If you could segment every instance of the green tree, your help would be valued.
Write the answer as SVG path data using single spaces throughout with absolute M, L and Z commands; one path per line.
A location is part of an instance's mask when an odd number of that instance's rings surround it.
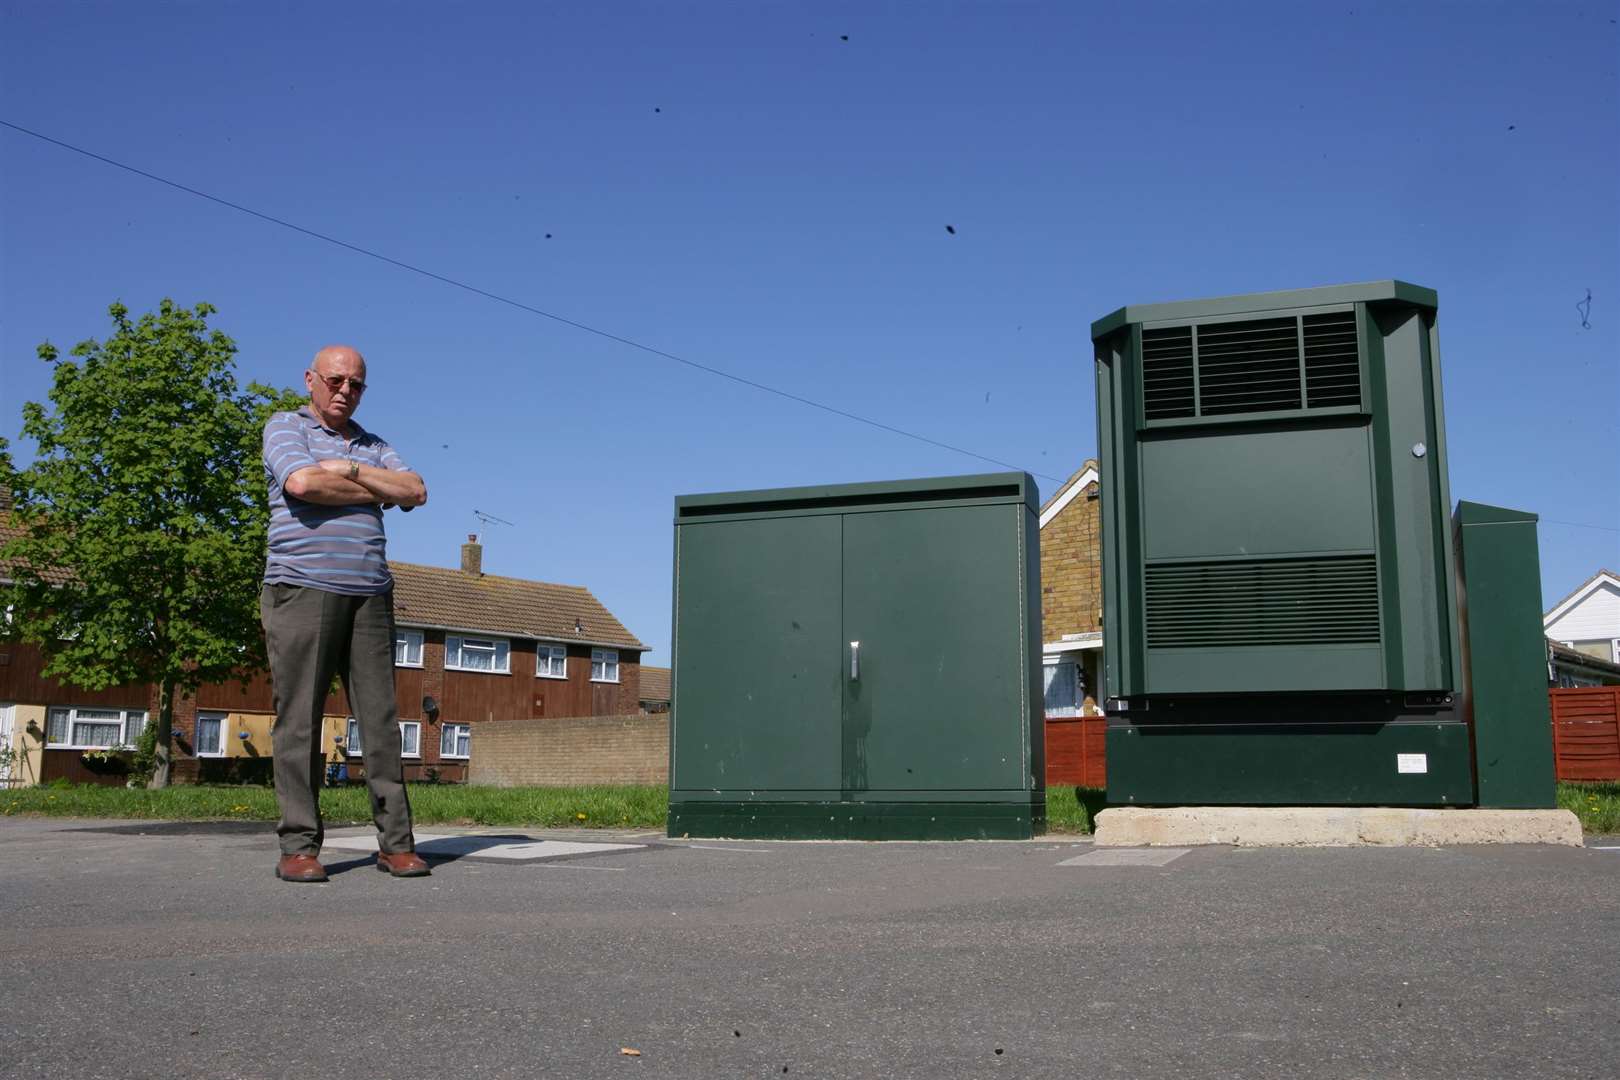
M 199 685 L 262 671 L 266 663 L 256 609 L 268 521 L 261 450 L 262 428 L 272 411 L 298 407 L 300 395 L 255 383 L 242 390 L 235 379 L 235 341 L 206 322 L 216 309 L 203 302 L 190 311 L 165 298 L 157 310 L 132 321 L 126 306 L 111 305 L 113 332 L 105 341 L 85 340 L 65 360 L 49 342 L 38 347 L 39 358 L 55 366 L 48 404 L 25 402 L 22 433 L 38 450 L 31 464 L 19 470 L 0 451 L 0 483 L 10 487 L 17 535 L 0 553 L 12 566 L 6 601 L 14 606 L 14 634 L 41 647 L 48 675 L 91 690 L 142 681 L 159 687 L 152 788 L 168 785 L 174 700 Z

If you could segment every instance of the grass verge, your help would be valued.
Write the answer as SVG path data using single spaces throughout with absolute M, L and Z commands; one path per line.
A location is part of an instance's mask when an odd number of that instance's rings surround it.
M 414 820 L 419 827 L 438 824 L 545 827 L 662 828 L 669 808 L 666 787 L 649 785 L 497 788 L 462 785 L 411 785 L 410 794 Z M 278 812 L 273 791 L 268 787 L 185 785 L 159 791 L 82 785 L 0 790 L 0 814 L 159 820 L 277 820 Z M 1575 813 L 1587 834 L 1620 834 L 1620 783 L 1560 783 L 1557 787 L 1557 805 Z M 1105 793 L 1098 788 L 1052 787 L 1047 792 L 1048 831 L 1060 834 L 1091 834 L 1096 814 L 1106 807 Z M 322 816 L 331 824 L 365 822 L 371 819 L 364 787 L 356 786 L 321 791 Z
M 414 821 L 417 826 L 440 824 L 602 827 L 663 827 L 667 814 L 667 790 L 661 786 L 599 786 L 556 788 L 499 788 L 458 785 L 411 785 L 409 791 Z M 0 814 L 171 820 L 276 820 L 279 816 L 273 789 L 254 786 L 183 785 L 156 791 L 87 785 L 54 787 L 50 786 L 0 791 Z M 369 821 L 371 816 L 365 788 L 357 786 L 323 790 L 319 796 L 323 818 L 330 824 Z
M 1620 834 L 1620 783 L 1582 783 L 1564 782 L 1557 785 L 1557 803 L 1560 808 L 1571 810 L 1581 822 L 1584 833 L 1604 835 Z

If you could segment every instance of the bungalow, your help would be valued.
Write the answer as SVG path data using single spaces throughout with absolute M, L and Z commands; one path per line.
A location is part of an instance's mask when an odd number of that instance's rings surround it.
M 1611 570 L 1601 569 L 1544 614 L 1544 632 L 1549 641 L 1554 685 L 1566 687 L 1600 685 L 1612 682 L 1606 675 L 1620 662 L 1620 576 Z

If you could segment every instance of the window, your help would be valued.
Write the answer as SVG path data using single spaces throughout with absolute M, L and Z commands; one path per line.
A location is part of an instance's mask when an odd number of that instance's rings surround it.
M 541 643 L 537 647 L 537 662 L 536 671 L 537 677 L 554 678 L 566 678 L 566 646 Z
M 617 683 L 619 679 L 619 664 L 617 651 L 609 649 L 592 649 L 591 656 L 591 681 L 596 682 L 606 682 Z
M 47 713 L 47 746 L 90 749 L 117 747 L 132 747 L 145 725 L 147 713 L 143 710 L 96 709 L 66 707 L 53 707 Z
M 395 639 L 395 666 L 422 667 L 423 632 L 414 630 L 396 630 Z
M 194 750 L 197 757 L 218 757 L 225 755 L 225 727 L 226 715 L 222 713 L 199 713 L 197 717 Z
M 358 722 L 355 718 L 351 717 L 347 719 L 346 747 L 347 753 L 351 755 L 359 755 L 363 753 L 361 742 L 360 730 Z
M 449 636 L 446 640 L 446 669 L 509 673 L 509 642 L 504 639 Z
M 403 757 L 416 758 L 421 757 L 420 746 L 420 738 L 421 724 L 416 721 L 400 721 L 399 725 L 401 736 L 401 753 Z
M 464 759 L 470 757 L 470 726 L 466 724 L 444 724 L 442 727 L 440 753 L 441 758 L 459 758 Z
M 1080 677 L 1077 663 L 1071 660 L 1063 660 L 1052 663 L 1046 663 L 1043 668 L 1045 695 L 1045 716 L 1070 717 L 1080 715 Z

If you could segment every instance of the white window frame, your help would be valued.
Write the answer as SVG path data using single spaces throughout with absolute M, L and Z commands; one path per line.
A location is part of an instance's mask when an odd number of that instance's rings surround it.
M 618 649 L 592 648 L 591 653 L 591 683 L 620 683 L 620 665 Z M 612 676 L 608 677 L 608 669 L 611 668 Z M 598 675 L 599 668 L 603 674 Z
M 401 758 L 419 759 L 422 757 L 421 748 L 421 733 L 422 725 L 420 721 L 406 721 L 398 721 L 401 738 Z M 416 750 L 412 752 L 406 750 L 405 731 L 407 727 L 415 728 L 415 740 Z
M 1048 655 L 1043 658 L 1043 715 L 1047 717 L 1067 718 L 1081 716 L 1083 699 L 1085 695 L 1084 678 L 1084 670 L 1077 653 Z M 1054 670 L 1068 665 L 1073 668 L 1075 699 L 1072 707 L 1059 706 L 1055 711 L 1045 704 L 1045 694 L 1048 688 L 1047 670 Z
M 502 637 L 459 635 L 447 635 L 445 670 L 470 671 L 485 674 L 510 674 L 510 640 Z M 461 654 L 470 647 L 474 652 L 490 652 L 492 665 L 504 659 L 504 666 L 485 668 L 463 666 Z M 456 663 L 450 662 L 454 654 Z
M 470 760 L 470 752 L 471 728 L 469 724 L 446 723 L 442 725 L 441 733 L 440 760 Z M 453 749 L 463 732 L 467 737 L 467 753 L 463 754 L 452 752 L 446 752 L 444 746 L 448 738 Z
M 52 706 L 47 709 L 46 725 L 47 739 L 46 747 L 50 749 L 104 750 L 111 749 L 132 749 L 141 729 L 149 719 L 147 709 L 121 709 L 94 707 Z M 110 745 L 85 743 L 75 740 L 79 724 L 91 724 L 112 723 L 111 718 L 91 717 L 80 718 L 80 712 L 107 713 L 117 713 L 120 727 L 119 741 Z M 67 742 L 52 742 L 49 735 L 53 715 L 65 714 Z M 138 717 L 139 721 L 132 732 L 131 721 Z
M 567 646 L 548 642 L 538 642 L 536 653 L 536 678 L 567 679 Z M 553 661 L 560 661 L 561 673 L 553 673 L 550 669 Z M 545 661 L 547 670 L 542 671 L 542 657 Z
M 226 756 L 227 738 L 229 733 L 228 714 L 220 711 L 205 710 L 197 712 L 194 742 L 194 750 L 198 758 L 222 758 Z M 205 720 L 216 721 L 219 726 L 218 749 L 211 752 L 203 751 L 200 737 L 201 725 Z
M 344 748 L 349 756 L 363 756 L 362 742 L 359 723 L 355 717 L 349 715 L 346 719 L 345 739 Z
M 395 658 L 394 663 L 396 667 L 422 668 L 423 664 L 424 634 L 421 630 L 396 629 L 395 638 Z M 413 647 L 415 654 L 414 662 L 410 658 Z

